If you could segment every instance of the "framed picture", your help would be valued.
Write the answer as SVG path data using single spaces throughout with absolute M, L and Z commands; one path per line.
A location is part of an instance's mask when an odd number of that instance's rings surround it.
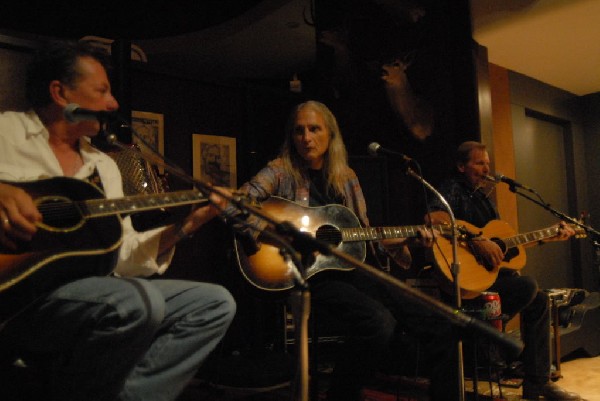
M 156 151 L 162 155 L 164 155 L 164 123 L 163 114 L 139 111 L 132 111 L 132 127 L 137 134 L 132 136 L 133 143 L 138 144 L 140 147 L 145 146 L 144 141 L 149 145 L 151 149 Z M 143 141 L 137 136 L 138 134 L 143 140 Z
M 237 188 L 236 144 L 236 139 L 230 137 L 209 135 L 193 134 L 193 178 L 206 181 L 216 185 L 231 188 Z
M 158 152 L 160 155 L 164 155 L 164 121 L 163 114 L 140 111 L 132 111 L 131 126 L 135 132 L 132 136 L 132 142 L 140 147 L 144 151 L 146 147 L 150 147 L 154 151 Z M 159 173 L 164 174 L 163 168 L 159 168 Z

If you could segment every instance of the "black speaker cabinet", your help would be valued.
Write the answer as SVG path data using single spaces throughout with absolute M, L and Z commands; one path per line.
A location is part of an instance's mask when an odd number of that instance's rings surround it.
M 592 357 L 600 354 L 600 293 L 596 292 L 590 292 L 580 304 L 572 307 L 570 322 L 567 327 L 560 327 L 560 353 L 562 359 L 576 352 Z

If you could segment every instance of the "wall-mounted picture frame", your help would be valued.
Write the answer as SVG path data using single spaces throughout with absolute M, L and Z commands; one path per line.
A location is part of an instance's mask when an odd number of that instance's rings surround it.
M 139 111 L 132 111 L 131 125 L 135 133 L 132 134 L 132 143 L 138 145 L 143 152 L 147 146 L 152 150 L 164 156 L 164 118 L 163 114 L 151 112 Z M 158 168 L 160 174 L 164 174 L 164 169 L 161 167 Z
M 230 188 L 237 188 L 236 140 L 235 138 L 223 136 L 197 134 L 193 134 L 192 142 L 193 152 L 193 178 L 205 181 L 215 185 Z

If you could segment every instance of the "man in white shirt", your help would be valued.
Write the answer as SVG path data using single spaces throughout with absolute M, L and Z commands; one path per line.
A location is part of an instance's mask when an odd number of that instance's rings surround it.
M 227 200 L 213 194 L 210 205 L 197 208 L 180 223 L 139 233 L 134 230 L 128 217 L 117 222 L 116 240 L 98 250 L 86 251 L 81 259 L 77 249 L 57 250 L 57 259 L 38 264 L 17 280 L 0 276 L 0 303 L 6 303 L 1 296 L 15 292 L 13 286 L 27 285 L 27 291 L 35 300 L 13 316 L 0 316 L 0 343 L 30 352 L 58 355 L 51 377 L 51 400 L 175 400 L 201 364 L 224 336 L 235 313 L 235 302 L 227 290 L 215 284 L 184 281 L 138 278 L 163 273 L 170 263 L 176 242 L 190 234 L 217 215 Z M 26 94 L 32 110 L 25 112 L 0 113 L 0 250 L 3 255 L 23 254 L 24 244 L 36 239 L 53 211 L 40 203 L 33 191 L 26 191 L 17 183 L 53 177 L 70 177 L 100 186 L 106 198 L 123 197 L 122 180 L 118 167 L 111 158 L 91 146 L 89 139 L 100 131 L 98 121 L 68 122 L 64 116 L 64 107 L 75 102 L 83 108 L 100 111 L 115 111 L 119 106 L 111 92 L 104 56 L 86 43 L 53 43 L 38 52 L 28 71 Z M 67 278 L 62 274 L 94 260 L 112 272 L 111 253 L 115 253 L 114 275 Z M 105 229 L 94 234 L 100 242 L 107 234 Z M 16 270 L 29 266 L 17 259 Z M 47 270 L 51 266 L 58 274 L 56 278 Z M 83 221 L 83 227 L 89 230 L 89 222 Z

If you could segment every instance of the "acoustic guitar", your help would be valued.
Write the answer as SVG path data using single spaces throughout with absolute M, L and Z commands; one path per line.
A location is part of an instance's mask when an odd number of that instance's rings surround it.
M 272 196 L 260 205 L 263 210 L 281 221 L 289 222 L 298 230 L 311 234 L 318 240 L 330 245 L 360 261 L 364 261 L 366 256 L 366 241 L 379 241 L 384 239 L 417 237 L 423 225 L 388 227 L 361 227 L 360 221 L 350 209 L 344 206 L 335 204 L 317 207 L 307 207 L 276 196 Z M 291 289 L 294 285 L 293 266 L 280 253 L 279 247 L 260 234 L 257 239 L 258 251 L 252 254 L 246 251 L 242 241 L 236 236 L 234 240 L 237 262 L 241 272 L 248 282 L 259 289 L 273 292 Z M 351 264 L 334 256 L 316 253 L 303 263 L 305 271 L 303 276 L 307 279 L 324 270 L 348 271 L 355 269 Z M 444 235 L 449 235 L 450 229 L 446 224 L 432 227 Z
M 520 270 L 526 265 L 526 253 L 523 246 L 534 243 L 538 243 L 542 240 L 556 236 L 559 231 L 558 227 L 554 226 L 517 235 L 508 223 L 500 220 L 492 220 L 482 228 L 477 227 L 467 222 L 458 220 L 456 225 L 460 227 L 460 234 L 457 243 L 457 259 L 460 264 L 459 277 L 459 285 L 462 297 L 467 299 L 474 298 L 494 284 L 501 268 Z M 448 285 L 454 282 L 451 265 L 452 261 L 452 244 L 450 239 L 442 236 L 438 238 L 433 248 L 433 254 L 436 266 L 444 282 L 442 285 Z M 478 255 L 474 252 L 472 241 L 481 236 L 490 239 L 498 244 L 505 254 L 503 262 L 500 266 L 494 267 L 490 266 Z M 572 225 L 578 239 L 586 236 L 585 232 L 581 227 Z
M 177 206 L 209 202 L 199 190 L 190 190 L 165 193 L 137 195 L 107 200 L 99 188 L 84 181 L 67 177 L 56 177 L 37 181 L 19 182 L 3 182 L 24 189 L 33 199 L 43 218 L 32 241 L 18 241 L 16 251 L 0 246 L 0 322 L 19 311 L 44 294 L 68 282 L 85 277 L 111 274 L 114 267 L 117 252 L 122 240 L 121 215 Z

